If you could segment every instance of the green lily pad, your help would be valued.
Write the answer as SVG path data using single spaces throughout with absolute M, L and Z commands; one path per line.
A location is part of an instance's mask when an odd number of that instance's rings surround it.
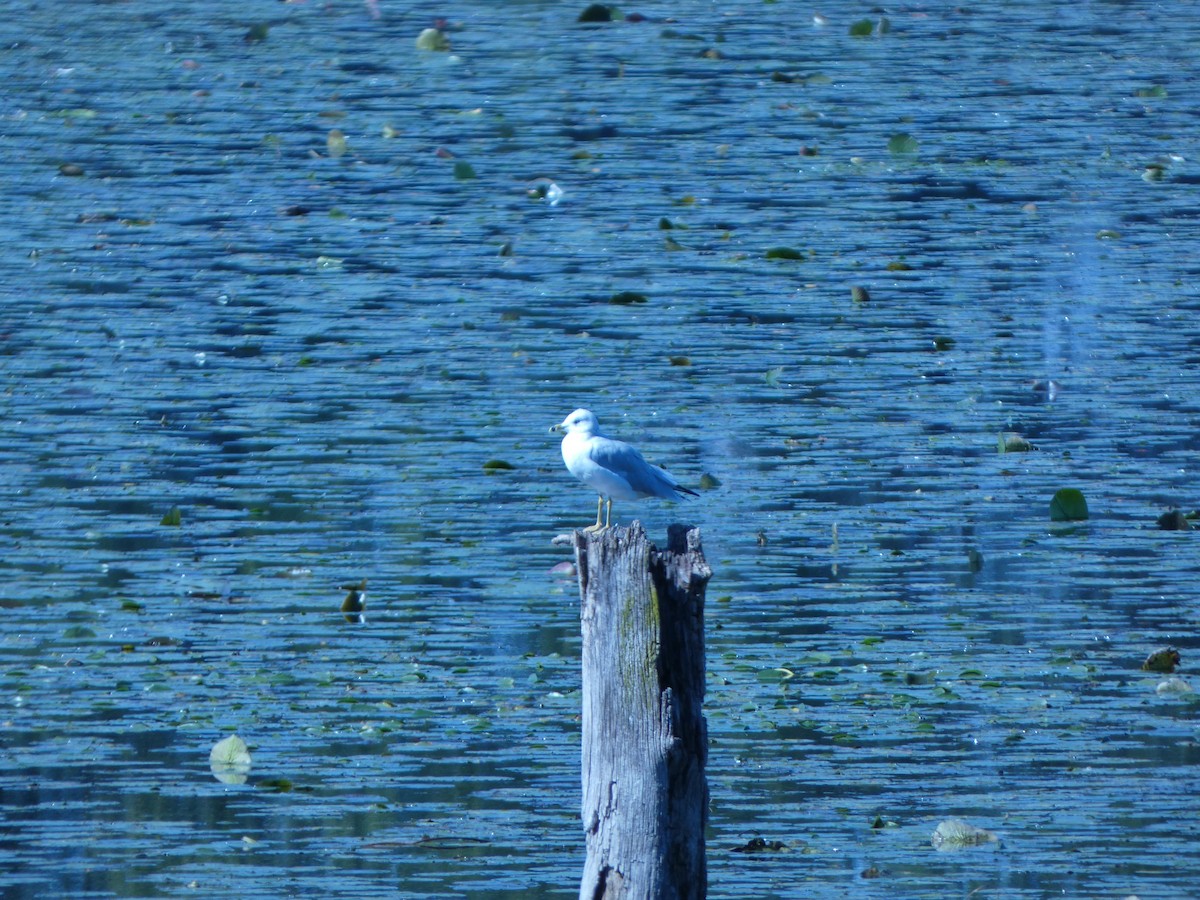
M 641 293 L 633 291 L 624 291 L 614 294 L 610 299 L 610 303 L 617 305 L 624 305 L 643 304 L 649 301 L 647 296 Z
M 999 453 L 1028 452 L 1033 450 L 1033 445 L 1025 438 L 1019 434 L 1015 433 L 1003 433 L 998 437 L 997 449 Z
M 1081 521 L 1090 518 L 1085 497 L 1079 489 L 1069 488 L 1064 488 L 1057 491 L 1050 503 L 1050 516 L 1052 521 Z
M 907 133 L 897 133 L 890 138 L 887 147 L 890 154 L 897 155 L 908 155 L 917 154 L 919 147 L 919 143 L 915 137 Z
M 602 4 L 591 4 L 580 14 L 577 21 L 583 23 L 606 22 L 615 21 L 618 17 L 617 12 L 615 8 Z

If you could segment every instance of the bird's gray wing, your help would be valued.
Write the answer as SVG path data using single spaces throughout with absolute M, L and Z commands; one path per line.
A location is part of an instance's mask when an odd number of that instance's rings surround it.
M 669 473 L 647 462 L 638 450 L 625 442 L 601 437 L 592 440 L 589 449 L 589 456 L 599 465 L 621 475 L 638 494 L 667 498 L 676 498 L 676 489 L 687 491 L 678 487 L 677 481 Z

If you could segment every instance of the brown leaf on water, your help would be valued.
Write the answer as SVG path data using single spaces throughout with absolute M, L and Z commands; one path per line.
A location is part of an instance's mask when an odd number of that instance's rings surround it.
M 1141 669 L 1145 671 L 1161 673 L 1169 673 L 1174 672 L 1181 662 L 1181 656 L 1178 650 L 1172 647 L 1167 647 L 1151 653 L 1142 664 Z

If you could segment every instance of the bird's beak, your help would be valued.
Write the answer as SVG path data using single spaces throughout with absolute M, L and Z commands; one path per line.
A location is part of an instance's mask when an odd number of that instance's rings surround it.
M 565 432 L 565 428 L 564 424 L 560 423 L 550 427 L 549 430 L 550 433 L 558 433 Z

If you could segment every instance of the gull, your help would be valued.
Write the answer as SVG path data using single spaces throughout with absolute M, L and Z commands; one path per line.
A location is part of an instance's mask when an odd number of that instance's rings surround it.
M 696 492 L 681 486 L 673 476 L 663 469 L 646 462 L 640 452 L 628 443 L 606 437 L 601 434 L 596 416 L 588 409 L 577 409 L 559 424 L 551 427 L 549 431 L 565 433 L 561 446 L 563 458 L 567 468 L 574 476 L 598 492 L 597 522 L 584 531 L 599 531 L 610 526 L 612 499 L 630 500 L 642 497 L 677 499 L 683 494 L 698 496 Z M 606 500 L 608 505 L 605 520 L 601 525 L 601 512 Z

